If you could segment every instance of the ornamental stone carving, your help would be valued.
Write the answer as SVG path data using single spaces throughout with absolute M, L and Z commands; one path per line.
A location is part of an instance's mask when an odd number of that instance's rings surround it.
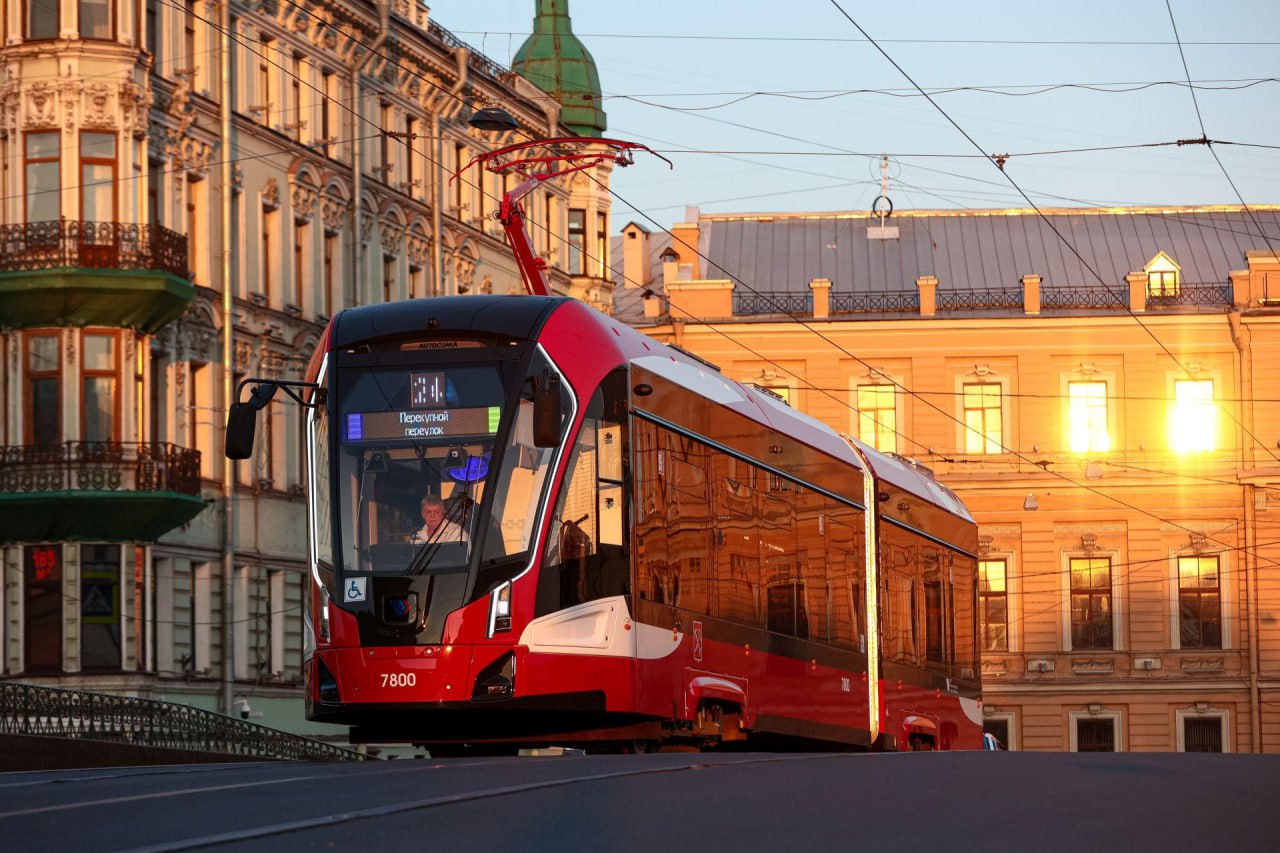
M 82 127 L 96 129 L 100 128 L 109 129 L 114 129 L 118 123 L 112 99 L 111 89 L 105 82 L 91 82 L 84 86 L 83 97 Z
M 379 226 L 379 233 L 381 246 L 385 254 L 392 255 L 398 255 L 402 251 L 405 235 L 405 226 L 394 218 L 389 216 L 385 216 L 380 219 Z
M 308 224 L 313 218 L 319 196 L 319 191 L 315 186 L 301 181 L 294 181 L 292 191 L 291 200 L 295 222 L 301 225 Z
M 411 269 L 420 269 L 429 263 L 431 242 L 429 237 L 421 231 L 415 229 L 408 232 L 405 244 L 405 250 Z
M 327 236 L 335 236 L 341 232 L 345 222 L 349 203 L 344 199 L 326 190 L 322 197 L 321 204 L 321 213 L 324 225 L 324 229 Z
M 277 179 L 273 177 L 268 179 L 264 188 L 262 195 L 262 204 L 264 210 L 270 212 L 278 210 L 280 206 L 280 191 Z
M 130 81 L 121 82 L 118 98 L 123 109 L 123 130 L 139 141 L 146 138 L 148 129 L 148 116 L 153 99 L 149 84 L 145 88 Z
M 56 98 L 56 92 L 48 82 L 40 81 L 32 85 L 28 91 L 27 107 L 24 127 L 31 128 L 53 127 L 57 125 Z
M 4 114 L 0 118 L 0 137 L 7 138 L 16 135 L 18 128 L 18 119 L 21 103 L 21 89 L 18 81 L 11 81 L 0 86 L 0 110 Z

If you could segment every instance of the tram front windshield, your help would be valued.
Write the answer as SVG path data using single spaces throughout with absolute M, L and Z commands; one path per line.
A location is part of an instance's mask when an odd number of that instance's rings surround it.
M 465 572 L 476 549 L 484 548 L 484 558 L 499 559 L 526 549 L 550 456 L 548 451 L 531 447 L 531 404 L 520 398 L 506 448 L 495 448 L 507 395 L 500 364 L 440 365 L 340 370 L 338 494 L 341 534 L 339 563 L 346 572 L 409 575 Z M 486 490 L 493 490 L 499 499 L 486 502 Z

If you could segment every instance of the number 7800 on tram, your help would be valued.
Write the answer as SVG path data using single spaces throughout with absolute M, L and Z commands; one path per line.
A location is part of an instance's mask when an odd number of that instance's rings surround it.
M 301 383 L 246 379 L 251 392 L 228 416 L 227 455 L 244 459 L 252 450 L 254 414 L 282 387 L 305 407 L 310 586 L 304 670 L 307 719 L 350 726 L 352 741 L 422 743 L 438 754 L 477 748 L 581 744 L 603 749 L 747 742 L 896 749 L 979 749 L 982 730 L 976 623 L 976 524 L 957 496 L 912 462 L 875 451 L 677 349 L 665 346 L 567 297 L 465 296 L 349 308 L 333 318 Z

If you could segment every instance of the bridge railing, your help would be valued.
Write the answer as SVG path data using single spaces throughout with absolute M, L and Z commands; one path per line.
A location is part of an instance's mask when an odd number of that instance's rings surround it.
M 366 755 L 341 747 L 183 704 L 147 699 L 11 682 L 0 682 L 0 734 L 70 738 L 261 759 L 338 761 L 367 759 Z

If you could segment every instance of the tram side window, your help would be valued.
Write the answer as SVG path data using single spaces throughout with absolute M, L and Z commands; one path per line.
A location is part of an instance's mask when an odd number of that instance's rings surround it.
M 824 496 L 812 490 L 802 488 L 797 491 L 796 506 L 797 559 L 803 587 L 806 594 L 806 610 L 810 639 L 819 642 L 831 642 L 828 609 L 828 601 L 832 593 L 827 584 L 827 569 L 823 529 Z
M 636 522 L 637 587 L 640 598 L 662 604 L 676 605 L 680 586 L 679 579 L 668 567 L 665 480 L 665 460 L 658 445 L 660 435 L 659 427 L 649 422 L 637 418 L 635 429 L 635 468 L 633 472 L 636 490 L 635 512 Z
M 917 578 L 913 551 L 910 547 L 895 543 L 887 544 L 884 576 L 885 580 L 884 625 L 884 654 L 886 658 L 905 663 L 918 663 L 918 655 L 916 646 L 917 628 Z
M 626 376 L 616 371 L 605 380 L 590 401 L 576 441 L 549 531 L 548 555 L 539 582 L 537 611 L 543 613 L 601 598 L 630 594 L 630 568 L 627 553 L 623 493 L 624 461 L 626 457 L 625 406 Z
M 956 555 L 951 572 L 954 586 L 954 610 L 955 660 L 960 678 L 975 678 L 978 658 L 976 626 L 977 601 L 976 562 L 972 557 Z
M 808 639 L 809 631 L 804 585 L 800 575 L 797 552 L 794 504 L 791 493 L 771 487 L 772 492 L 761 496 L 761 559 L 767 591 L 766 625 L 769 631 Z
M 759 565 L 755 486 L 759 472 L 745 462 L 723 454 L 717 454 L 714 462 L 717 475 L 715 486 L 715 542 L 714 565 L 711 589 L 711 615 L 749 625 L 761 625 L 759 601 L 760 570 Z
M 668 591 L 679 600 L 671 602 L 686 610 L 707 612 L 707 580 L 712 560 L 711 555 L 712 517 L 709 497 L 707 472 L 712 454 L 705 445 L 669 432 L 665 434 L 663 456 L 668 488 L 666 505 L 668 578 Z
M 831 644 L 841 648 L 865 651 L 865 638 L 863 625 L 865 561 L 863 551 L 863 535 L 859 511 L 827 498 L 825 519 L 828 604 Z
M 925 616 L 924 622 L 925 660 L 932 663 L 948 663 L 950 658 L 947 647 L 946 634 L 947 609 L 945 601 L 940 551 L 932 546 L 922 546 L 923 568 L 923 585 Z

